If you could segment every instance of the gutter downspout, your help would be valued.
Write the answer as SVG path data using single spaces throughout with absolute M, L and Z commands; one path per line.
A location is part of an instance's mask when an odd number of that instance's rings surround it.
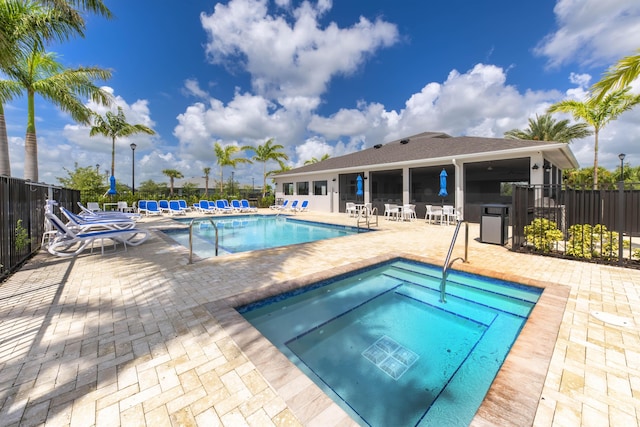
M 457 220 L 464 220 L 464 193 L 462 189 L 463 176 L 461 164 L 460 166 L 454 157 L 451 161 L 455 168 L 455 195 L 454 202 L 455 208 L 457 215 Z

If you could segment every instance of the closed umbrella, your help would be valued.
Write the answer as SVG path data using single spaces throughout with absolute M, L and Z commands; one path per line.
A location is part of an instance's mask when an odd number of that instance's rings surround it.
M 110 176 L 110 187 L 107 193 L 107 194 L 112 195 L 118 194 L 117 193 L 116 188 L 116 180 L 114 176 Z
M 357 188 L 356 195 L 359 196 L 363 196 L 363 180 L 362 176 L 358 175 L 357 178 Z
M 438 196 L 443 198 L 442 204 L 443 203 L 444 205 L 444 198 L 448 196 L 447 187 L 447 174 L 445 169 L 443 169 L 440 174 L 440 189 L 438 195 Z

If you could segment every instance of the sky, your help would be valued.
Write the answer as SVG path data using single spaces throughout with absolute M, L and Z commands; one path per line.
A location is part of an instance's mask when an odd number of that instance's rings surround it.
M 115 177 L 130 186 L 133 162 L 130 143 L 135 142 L 135 186 L 144 181 L 169 182 L 162 169 L 177 169 L 187 178 L 203 176 L 203 168 L 210 167 L 212 179 L 221 176 L 213 149 L 214 143 L 256 146 L 271 138 L 283 147 L 293 168 L 326 154 L 334 157 L 426 131 L 443 132 L 453 136 L 503 137 L 505 130 L 528 127 L 528 119 L 544 113 L 551 104 L 566 99 L 584 100 L 589 89 L 609 66 L 640 48 L 640 3 L 636 0 L 540 0 L 535 2 L 452 0 L 445 2 L 417 0 L 359 0 L 339 1 L 251 0 L 160 2 L 153 0 L 104 0 L 115 16 L 114 20 L 88 15 L 86 36 L 48 47 L 66 67 L 96 66 L 113 71 L 111 80 L 96 83 L 112 93 L 130 123 L 150 126 L 157 135 L 138 135 L 116 140 Z M 90 126 L 80 125 L 47 101 L 36 99 L 36 119 L 40 181 L 55 184 L 75 167 L 99 166 L 101 173 L 111 167 L 111 140 L 101 136 L 89 137 Z M 619 165 L 618 153 L 625 153 L 628 165 L 640 166 L 640 106 L 624 114 L 600 131 L 599 165 L 612 169 Z M 26 101 L 23 97 L 5 105 L 12 176 L 23 177 Z M 262 163 L 238 165 L 234 172 L 236 183 L 259 186 L 262 182 Z M 593 165 L 593 136 L 571 143 L 581 168 Z M 108 108 L 88 101 L 85 105 L 103 116 Z M 631 92 L 640 94 L 640 81 L 633 83 Z M 225 181 L 233 169 L 224 167 Z M 279 169 L 275 161 L 266 168 Z

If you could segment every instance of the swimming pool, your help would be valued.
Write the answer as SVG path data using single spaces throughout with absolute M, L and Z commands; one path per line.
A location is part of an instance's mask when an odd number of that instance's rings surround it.
M 377 426 L 398 425 L 468 425 L 481 403 L 494 378 L 543 290 L 452 270 L 447 285 L 448 303 L 439 303 L 439 278 L 442 270 L 435 266 L 404 260 L 396 260 L 325 281 L 275 297 L 237 308 L 241 314 L 360 424 Z
M 224 218 L 211 218 L 218 228 L 219 250 L 218 254 L 223 255 L 279 247 L 350 235 L 358 233 L 358 229 L 354 227 L 335 225 L 296 219 L 288 217 L 272 215 L 240 215 Z M 208 219 L 197 218 L 193 226 L 193 252 L 203 259 L 215 256 L 215 231 Z M 188 248 L 189 244 L 189 234 L 188 229 L 162 230 L 175 241 Z M 175 220 L 187 224 L 191 222 L 192 218 L 183 218 Z M 360 228 L 360 232 L 369 231 Z

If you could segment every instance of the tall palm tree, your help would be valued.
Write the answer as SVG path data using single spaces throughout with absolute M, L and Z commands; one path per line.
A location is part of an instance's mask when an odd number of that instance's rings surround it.
M 529 118 L 529 124 L 527 129 L 513 129 L 504 133 L 504 136 L 509 139 L 552 141 L 568 143 L 575 139 L 579 139 L 584 138 L 593 134 L 587 123 L 579 123 L 572 125 L 569 124 L 569 120 L 563 120 L 557 121 L 548 113 L 541 116 L 536 114 L 536 118 Z
M 204 167 L 203 170 L 205 181 L 205 197 L 209 196 L 208 195 L 209 185 L 209 177 L 211 170 L 211 168 L 209 167 Z
M 310 159 L 305 161 L 304 163 L 305 165 L 317 163 L 321 161 L 327 160 L 331 156 L 327 153 L 326 153 L 319 159 L 313 157 Z
M 594 154 L 594 180 L 593 178 L 594 189 L 598 189 L 598 169 L 599 131 L 611 121 L 617 119 L 619 115 L 628 110 L 640 102 L 640 95 L 632 96 L 627 93 L 628 89 L 617 90 L 606 95 L 599 101 L 593 97 L 584 102 L 573 100 L 565 100 L 552 105 L 548 110 L 550 113 L 559 112 L 571 113 L 576 120 L 583 120 L 592 127 L 595 135 Z
M 59 8 L 46 8 L 35 2 L 27 1 L 7 0 L 0 2 L 0 71 L 6 72 L 25 59 L 33 49 L 43 49 L 46 42 L 53 40 L 64 41 L 74 34 L 84 36 L 84 20 L 77 12 L 65 11 Z M 14 98 L 20 95 L 22 91 L 17 81 L 4 80 L 0 87 L 0 175 L 11 175 L 8 145 L 8 136 L 6 130 L 6 121 L 4 115 L 4 104 Z
M 174 185 L 174 179 L 178 179 L 183 178 L 183 174 L 177 170 L 173 169 L 165 169 L 161 172 L 165 175 L 169 177 L 170 181 L 170 197 L 174 196 L 173 195 Z
M 281 151 L 279 151 L 285 148 L 279 144 L 272 145 L 275 139 L 270 138 L 263 144 L 258 146 L 254 149 L 255 154 L 252 158 L 252 160 L 263 163 L 263 176 L 262 197 L 264 198 L 266 194 L 266 181 L 267 177 L 266 164 L 268 161 L 273 160 L 280 162 L 283 160 L 289 160 L 287 154 Z
M 245 146 L 241 147 L 231 144 L 223 147 L 220 143 L 216 142 L 214 146 L 214 150 L 217 158 L 217 162 L 220 167 L 220 172 L 221 176 L 220 181 L 220 191 L 222 195 L 224 190 L 223 185 L 223 166 L 229 166 L 236 167 L 238 163 L 252 163 L 252 161 L 243 157 L 238 157 L 234 158 L 233 156 L 241 151 L 253 149 L 251 146 Z
M 636 79 L 640 76 L 640 47 L 635 55 L 624 57 L 606 71 L 601 80 L 595 83 L 592 88 L 595 97 L 597 101 L 601 101 L 607 93 L 611 91 L 625 88 L 631 84 Z
M 111 77 L 110 71 L 94 67 L 81 67 L 74 69 L 66 69 L 57 61 L 54 53 L 46 53 L 40 50 L 33 50 L 28 56 L 23 58 L 13 66 L 3 70 L 11 80 L 18 82 L 23 90 L 27 92 L 27 125 L 25 141 L 25 156 L 24 177 L 33 181 L 38 181 L 37 142 L 35 120 L 35 95 L 38 94 L 71 115 L 74 120 L 81 123 L 90 123 L 91 112 L 83 103 L 83 99 L 90 98 L 95 102 L 108 105 L 111 101 L 111 95 L 93 83 L 95 79 L 105 80 Z
M 151 135 L 156 134 L 153 130 L 146 126 L 141 124 L 131 124 L 127 122 L 122 107 L 118 107 L 116 114 L 110 111 L 106 112 L 104 117 L 93 112 L 94 124 L 90 131 L 90 136 L 94 136 L 98 134 L 112 138 L 111 165 L 111 177 L 115 177 L 115 142 L 117 138 L 124 137 L 140 133 L 145 133 Z

